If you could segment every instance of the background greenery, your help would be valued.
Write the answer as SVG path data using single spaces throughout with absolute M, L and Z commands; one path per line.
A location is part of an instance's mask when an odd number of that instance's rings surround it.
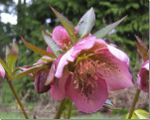
M 95 11 L 96 15 L 96 24 L 93 31 L 95 31 L 105 26 L 106 25 L 118 20 L 124 16 L 128 16 L 126 20 L 118 27 L 116 29 L 116 33 L 105 37 L 114 43 L 120 48 L 126 52 L 127 52 L 130 57 L 131 61 L 131 69 L 134 76 L 135 76 L 140 64 L 139 65 L 139 61 L 135 46 L 135 34 L 143 38 L 144 42 L 148 44 L 148 27 L 149 29 L 148 20 L 148 4 L 149 6 L 148 0 L 106 0 L 31 0 L 29 5 L 26 0 L 17 0 L 19 1 L 17 5 L 11 0 L 1 0 L 0 5 L 5 5 L 5 10 L 0 12 L 0 13 L 5 12 L 9 13 L 13 12 L 18 15 L 17 25 L 5 24 L 0 21 L 0 56 L 4 58 L 5 54 L 5 47 L 15 39 L 19 45 L 20 55 L 19 59 L 17 63 L 17 66 L 34 63 L 40 56 L 27 49 L 24 45 L 20 40 L 20 36 L 23 35 L 27 40 L 36 45 L 42 48 L 46 48 L 46 45 L 42 38 L 41 33 L 41 29 L 47 29 L 51 31 L 56 25 L 60 24 L 48 6 L 50 5 L 52 6 L 66 16 L 67 16 L 70 21 L 73 21 L 74 25 L 76 25 L 81 16 L 91 7 L 93 7 Z M 13 82 L 20 96 L 21 97 L 25 96 L 28 89 L 30 94 L 26 99 L 27 102 L 34 102 L 40 99 L 34 91 L 32 80 L 28 78 L 24 78 L 21 80 L 17 80 Z M 2 97 L 0 97 L 0 102 L 5 103 L 10 103 L 14 100 L 8 87 L 5 80 L 0 82 L 0 93 Z M 51 23 L 46 23 L 46 19 L 51 18 Z M 13 7 L 13 11 L 9 11 L 9 7 Z

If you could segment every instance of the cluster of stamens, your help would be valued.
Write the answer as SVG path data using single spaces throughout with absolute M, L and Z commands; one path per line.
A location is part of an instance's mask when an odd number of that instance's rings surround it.
M 104 79 L 103 76 L 104 74 L 109 77 L 110 73 L 112 73 L 112 71 L 118 70 L 116 66 L 107 58 L 103 56 L 95 56 L 85 57 L 85 56 L 78 59 L 77 59 L 73 75 L 74 84 L 74 88 L 78 90 L 80 90 L 80 92 L 84 94 L 87 98 L 93 93 L 97 86 L 97 80 Z M 84 58 L 86 59 L 81 59 Z
M 97 83 L 96 85 L 96 73 L 97 69 L 95 61 L 94 61 L 91 59 L 87 59 L 80 61 L 76 66 L 74 73 L 74 85 L 75 89 L 81 90 L 79 91 L 84 94 L 84 95 L 88 97 L 91 93 L 92 95 L 92 93 L 96 87 Z

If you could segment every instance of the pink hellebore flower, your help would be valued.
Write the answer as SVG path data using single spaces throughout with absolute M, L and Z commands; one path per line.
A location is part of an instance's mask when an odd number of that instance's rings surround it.
M 138 76 L 137 83 L 140 89 L 146 92 L 148 92 L 149 88 L 149 60 L 147 60 L 147 61 L 143 63 L 141 68 L 138 74 Z
M 59 47 L 64 48 L 66 44 L 67 45 L 68 45 L 70 41 L 70 38 L 67 32 L 64 27 L 60 26 L 56 26 L 52 32 L 52 38 L 56 43 Z
M 4 78 L 5 76 L 5 71 L 2 65 L 0 63 L 0 77 Z
M 128 69 L 129 65 L 129 59 L 127 55 L 123 52 L 118 49 L 107 44 L 102 40 L 90 35 L 90 36 L 87 37 L 81 40 L 63 55 L 60 59 L 56 68 L 55 76 L 55 80 L 51 86 L 50 93 L 52 97 L 56 100 L 61 100 L 65 98 L 65 97 L 69 97 L 75 104 L 77 108 L 81 111 L 86 113 L 90 113 L 95 112 L 100 109 L 105 102 L 108 96 L 108 91 L 111 90 L 116 90 L 121 89 L 132 86 L 133 85 L 132 81 L 132 77 Z

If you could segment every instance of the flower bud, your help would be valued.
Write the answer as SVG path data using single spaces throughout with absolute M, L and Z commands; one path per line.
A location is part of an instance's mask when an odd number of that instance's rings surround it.
M 45 82 L 46 82 L 49 71 L 50 70 L 41 70 L 43 71 L 38 71 L 35 76 L 35 80 L 34 84 L 35 82 L 34 86 L 35 84 L 35 89 L 37 92 L 38 93 L 42 93 L 46 92 L 50 89 L 50 85 L 47 85 L 46 87 Z
M 149 81 L 148 83 L 149 79 L 149 62 L 147 59 L 147 61 L 143 63 L 141 68 L 138 74 L 138 76 L 137 83 L 140 89 L 146 92 L 148 92 L 149 88 Z
M 5 75 L 5 71 L 2 65 L 0 63 L 0 79 L 2 77 L 3 79 Z
M 62 48 L 66 47 L 64 46 L 68 44 L 69 44 L 70 40 L 69 36 L 66 30 L 61 26 L 56 26 L 58 27 L 55 27 L 52 33 L 52 38 L 56 43 L 56 44 Z

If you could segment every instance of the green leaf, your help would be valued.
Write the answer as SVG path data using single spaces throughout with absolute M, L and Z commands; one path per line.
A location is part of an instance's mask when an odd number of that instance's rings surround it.
M 52 57 L 54 57 L 54 55 L 50 53 L 47 52 L 47 51 L 40 48 L 28 42 L 22 37 L 21 38 L 21 39 L 27 48 L 28 48 L 36 53 L 40 54 L 41 56 L 46 55 Z
M 63 51 L 61 49 L 54 41 L 48 34 L 45 33 L 47 32 L 42 32 L 43 37 L 48 46 L 50 47 L 56 56 L 61 55 L 59 54 Z
M 149 113 L 146 111 L 142 109 L 139 109 L 135 110 L 131 118 L 132 119 L 148 119 Z M 129 114 L 127 114 L 126 117 L 127 120 Z
M 18 79 L 28 75 L 31 73 L 35 73 L 40 70 L 47 68 L 48 68 L 49 64 L 41 64 L 37 65 L 27 68 L 28 69 L 15 75 L 15 79 Z
M 73 24 L 65 17 L 57 11 L 52 7 L 50 6 L 51 9 L 59 20 L 60 20 L 61 24 L 64 26 L 68 33 L 71 39 L 72 43 L 75 43 L 77 40 L 77 36 L 75 34 L 75 30 Z
M 81 38 L 85 36 L 89 33 L 90 33 L 92 29 L 95 24 L 95 16 L 94 9 L 92 8 L 90 8 L 81 18 L 78 24 L 77 25 L 77 29 L 79 30 L 79 34 L 81 37 Z
M 136 110 L 135 111 L 134 113 L 138 116 L 137 117 L 140 119 L 148 119 L 149 113 L 147 111 L 140 109 Z
M 19 51 L 19 50 L 17 45 L 14 41 L 9 48 L 7 45 L 6 50 L 6 62 L 7 66 L 9 66 L 10 71 L 13 72 L 14 70 L 17 59 L 18 59 Z
M 105 36 L 115 28 L 126 18 L 126 16 L 122 18 L 116 22 L 113 23 L 97 31 L 94 35 L 98 38 L 103 38 Z

